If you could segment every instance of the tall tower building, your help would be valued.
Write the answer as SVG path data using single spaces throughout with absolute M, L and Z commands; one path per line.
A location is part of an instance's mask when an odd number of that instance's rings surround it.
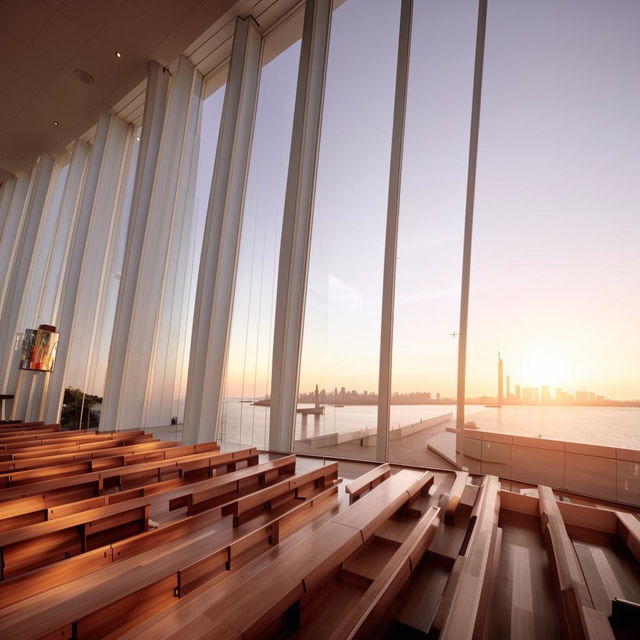
M 497 396 L 498 404 L 502 404 L 503 400 L 503 362 L 500 355 L 500 352 L 498 352 L 498 392 Z
M 506 395 L 505 397 L 508 402 L 510 398 L 510 377 L 508 374 L 506 377 Z

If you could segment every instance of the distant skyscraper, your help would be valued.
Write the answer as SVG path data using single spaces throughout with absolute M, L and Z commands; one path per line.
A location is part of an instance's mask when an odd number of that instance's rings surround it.
M 535 389 L 534 387 L 534 401 L 537 405 L 539 403 L 540 399 L 540 390 L 537 386 Z
M 520 385 L 516 385 L 515 388 L 515 393 L 516 401 L 518 401 L 518 403 L 521 399 L 521 389 Z
M 506 400 L 508 401 L 510 398 L 510 377 L 508 374 L 506 377 Z
M 541 401 L 543 404 L 547 404 L 551 402 L 551 395 L 550 386 L 548 385 L 543 385 L 541 388 Z
M 526 387 L 522 389 L 523 395 L 523 402 L 528 403 L 533 403 L 534 401 L 534 388 L 532 387 Z M 537 388 L 535 391 L 537 392 Z
M 502 404 L 503 400 L 503 362 L 500 356 L 500 352 L 498 352 L 498 392 L 497 396 L 498 404 Z

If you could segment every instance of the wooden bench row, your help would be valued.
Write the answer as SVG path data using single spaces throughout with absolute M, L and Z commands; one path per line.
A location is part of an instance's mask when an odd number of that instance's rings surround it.
M 254 529 L 222 544 L 214 542 L 225 532 L 202 526 L 211 523 L 206 512 L 111 545 L 111 558 L 106 550 L 97 550 L 94 570 L 85 577 L 75 575 L 63 586 L 58 586 L 61 575 L 68 575 L 75 558 L 41 570 L 35 580 L 29 575 L 10 580 L 0 588 L 0 606 L 4 606 L 0 626 L 0 635 L 10 637 L 36 637 L 67 628 L 73 621 L 77 637 L 101 637 L 111 628 L 121 625 L 125 619 L 134 617 L 137 604 L 143 603 L 146 607 L 169 602 L 176 596 L 183 596 L 221 572 L 229 572 L 242 557 L 275 544 L 323 511 L 335 505 L 336 484 L 318 490 L 304 500 L 298 500 L 289 508 L 260 524 Z M 317 477 L 315 471 L 300 475 L 301 486 L 306 486 Z M 335 465 L 325 465 L 326 478 L 333 477 Z M 200 528 L 188 528 L 200 519 Z M 118 548 L 124 546 L 129 548 L 121 555 Z M 39 595 L 35 590 L 42 588 L 49 589 Z M 172 530 L 167 543 L 165 530 Z
M 15 471 L 20 471 L 81 460 L 93 460 L 117 456 L 132 456 L 129 460 L 134 460 L 133 455 L 140 454 L 140 460 L 151 459 L 162 459 L 167 456 L 162 450 L 178 448 L 180 443 L 176 441 L 161 441 L 151 438 L 132 444 L 119 444 L 115 446 L 83 449 L 67 453 L 25 458 L 23 454 L 14 455 L 14 460 L 0 462 L 0 470 L 4 473 Z M 198 451 L 193 448 L 193 452 Z
M 198 445 L 185 445 L 180 447 L 174 442 L 168 444 L 152 439 L 138 440 L 138 438 L 121 440 L 120 446 L 110 446 L 96 450 L 88 449 L 82 452 L 71 454 L 71 458 L 56 460 L 59 456 L 50 456 L 45 458 L 46 464 L 37 459 L 18 460 L 13 462 L 14 469 L 0 474 L 0 487 L 15 486 L 36 482 L 43 478 L 52 478 L 85 473 L 134 464 L 146 461 L 163 460 L 191 455 L 205 451 L 219 451 L 219 446 L 211 442 L 205 447 Z M 123 451 L 124 446 L 141 447 L 133 452 Z M 109 440 L 108 442 L 114 443 L 117 441 Z
M 169 457 L 160 461 L 144 462 L 128 466 L 112 468 L 79 476 L 58 478 L 38 485 L 44 491 L 6 501 L 0 503 L 0 531 L 47 520 L 52 513 L 57 513 L 62 505 L 77 504 L 84 500 L 88 506 L 95 497 L 106 496 L 112 502 L 123 500 L 128 490 L 143 488 L 147 495 L 157 487 L 158 491 L 179 486 L 204 478 L 235 470 L 240 465 L 252 466 L 258 463 L 258 454 L 254 448 L 222 454 L 217 450 L 201 451 L 196 455 L 188 453 L 194 445 L 187 445 L 187 453 L 183 456 Z M 120 491 L 105 493 L 105 484 Z M 5 493 L 14 489 L 0 490 L 0 497 Z M 67 494 L 69 488 L 73 493 Z M 33 485 L 25 485 L 30 489 Z M 79 484 L 80 492 L 76 490 Z
M 219 450 L 214 449 L 194 454 L 133 464 L 127 466 L 61 477 L 0 489 L 0 503 L 21 498 L 43 494 L 48 494 L 50 506 L 79 499 L 100 495 L 111 490 L 120 490 L 137 487 L 150 482 L 185 476 L 192 477 L 210 477 L 217 467 L 226 466 L 233 467 L 234 454 L 220 454 Z M 257 451 L 253 449 L 255 462 L 258 456 Z
M 252 575 L 239 578 L 232 586 L 221 582 L 218 590 L 215 584 L 208 590 L 200 590 L 198 594 L 165 610 L 155 618 L 147 621 L 123 634 L 123 638 L 157 638 L 160 634 L 165 637 L 197 637 L 200 629 L 206 626 L 211 637 L 221 638 L 254 638 L 277 634 L 280 624 L 290 611 L 296 610 L 299 619 L 300 602 L 321 587 L 349 557 L 358 552 L 384 523 L 420 496 L 434 481 L 431 473 L 418 475 L 414 472 L 403 470 L 391 477 L 352 505 L 309 533 L 302 541 L 282 553 L 273 556 L 267 566 Z
M 328 465 L 318 470 L 280 482 L 254 492 L 253 488 L 278 479 L 283 475 L 292 475 L 295 470 L 295 457 L 293 456 L 212 479 L 144 495 L 136 491 L 127 499 L 101 506 L 68 504 L 52 519 L 0 533 L 0 557 L 2 564 L 2 578 L 14 576 L 34 568 L 91 550 L 148 529 L 149 519 L 194 502 L 204 493 L 207 501 L 198 501 L 204 507 L 199 511 L 215 509 L 219 519 L 228 514 L 233 514 L 234 526 L 239 526 L 239 519 L 248 520 L 266 510 L 271 512 L 279 505 L 290 503 L 302 497 L 297 490 L 315 485 L 320 490 L 337 479 L 337 465 Z M 212 492 L 217 492 L 217 499 L 211 497 Z
M 369 491 L 392 475 L 389 463 L 380 465 L 350 482 L 345 486 L 345 490 L 350 498 L 350 504 L 357 500 L 360 496 Z
M 543 532 L 549 555 L 552 560 L 551 565 L 555 583 L 559 592 L 565 632 L 567 638 L 583 640 L 588 638 L 613 639 L 614 635 L 606 614 L 595 608 L 577 556 L 552 490 L 548 487 L 538 486 L 540 516 Z
M 501 486 L 496 476 L 485 476 L 471 513 L 468 535 L 461 554 L 456 560 L 442 597 L 442 602 L 432 625 L 441 632 L 438 637 L 459 640 L 482 637 L 485 623 L 494 569 L 494 559 L 499 553 L 500 536 L 498 525 L 500 506 L 499 490 Z

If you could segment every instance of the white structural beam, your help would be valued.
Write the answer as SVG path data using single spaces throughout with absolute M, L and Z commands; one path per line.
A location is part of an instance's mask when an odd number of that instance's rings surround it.
M 8 216 L 11 201 L 16 182 L 17 181 L 13 178 L 7 180 L 1 185 L 0 200 L 0 238 L 2 235 L 3 229 Z
M 100 180 L 102 165 L 108 161 L 105 152 L 111 131 L 112 119 L 108 113 L 103 113 L 99 118 L 94 142 L 90 154 L 82 193 L 77 214 L 77 219 L 71 243 L 61 292 L 56 325 L 60 334 L 55 367 L 50 379 L 49 393 L 45 410 L 45 421 L 53 423 L 58 421 L 64 392 L 66 371 L 69 355 L 70 340 L 76 313 L 76 306 L 81 274 L 97 188 Z
M 146 424 L 151 375 L 153 369 L 158 330 L 166 320 L 162 315 L 164 297 L 169 294 L 166 285 L 170 263 L 171 247 L 174 239 L 176 220 L 183 213 L 180 204 L 179 183 L 184 170 L 185 149 L 189 144 L 191 114 L 194 101 L 200 99 L 199 94 L 194 96 L 194 87 L 199 81 L 199 75 L 190 61 L 181 56 L 170 87 L 149 207 L 132 308 L 122 375 L 118 381 L 111 377 L 111 385 L 120 384 L 118 403 L 112 403 L 112 415 L 115 407 L 115 422 L 103 423 L 105 428 L 124 428 Z
M 0 370 L 2 374 L 2 387 L 7 392 L 11 392 L 7 386 L 12 379 L 10 368 L 16 347 L 17 333 L 25 328 L 17 328 L 23 294 L 27 280 L 43 211 L 54 164 L 54 159 L 46 153 L 38 158 L 32 178 L 29 195 L 26 200 L 23 225 L 17 241 L 16 251 L 0 316 Z
M 10 277 L 24 218 L 25 202 L 29 190 L 31 173 L 22 173 L 16 180 L 8 206 L 0 240 L 0 308 L 4 308 L 4 301 Z
M 392 387 L 392 365 L 397 246 L 400 209 L 401 181 L 410 55 L 413 0 L 402 0 L 399 34 L 393 127 L 392 134 L 384 265 L 379 373 L 378 410 L 376 456 L 379 461 L 388 460 L 388 449 L 390 422 L 390 407 Z
M 241 227 L 245 185 L 247 176 L 260 72 L 261 38 L 254 20 L 249 18 L 237 18 L 221 122 L 201 257 L 194 315 L 186 399 L 183 440 L 190 443 L 212 439 L 220 410 L 224 383 L 225 367 Z
M 468 167 L 463 255 L 458 361 L 457 400 L 456 423 L 456 450 L 461 452 L 463 448 L 464 415 L 466 387 L 466 360 L 471 258 L 476 176 L 483 72 L 487 11 L 487 0 L 479 0 L 475 57 L 474 82 L 473 89 Z
M 127 242 L 115 316 L 100 423 L 101 430 L 113 428 L 117 420 L 117 410 L 120 401 L 121 383 L 124 372 L 128 336 L 130 330 L 139 271 L 161 140 L 169 82 L 169 72 L 156 62 L 149 62 L 143 121 L 131 214 L 127 236 Z
M 269 448 L 274 451 L 292 451 L 295 425 L 308 265 L 315 191 L 315 180 L 320 136 L 332 6 L 331 0 L 308 0 L 306 4 L 292 134 L 291 150 L 285 200 L 279 262 L 273 353 Z

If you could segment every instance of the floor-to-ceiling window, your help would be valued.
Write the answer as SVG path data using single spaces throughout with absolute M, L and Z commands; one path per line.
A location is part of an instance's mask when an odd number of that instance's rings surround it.
M 467 418 L 483 430 L 635 449 L 640 448 L 638 397 L 640 393 L 640 299 L 638 281 L 640 270 L 640 120 L 640 85 L 638 78 L 640 4 L 593 2 L 492 0 L 489 7 L 471 277 L 467 395 L 484 410 Z M 546 467 L 505 447 L 503 456 L 495 446 L 494 471 L 507 474 L 520 465 L 541 472 Z M 594 462 L 575 472 L 601 478 L 607 473 Z M 567 453 L 564 480 L 569 483 L 569 458 Z M 628 479 L 640 491 L 636 463 L 635 478 Z M 615 485 L 615 460 L 606 463 L 612 470 Z
M 229 443 L 252 444 L 266 448 L 268 440 L 270 381 L 278 262 L 284 200 L 289 160 L 302 27 L 303 12 L 299 10 L 265 37 L 263 44 L 262 66 L 243 216 L 227 362 L 227 367 L 219 430 L 220 438 Z
M 389 458 L 393 461 L 416 464 L 442 464 L 441 458 L 427 449 L 429 439 L 439 436 L 451 423 L 455 413 L 462 255 L 477 4 L 474 0 L 450 3 L 414 1 L 408 84 L 397 253 Z
M 295 450 L 375 459 L 381 304 L 390 156 L 400 9 L 400 1 L 348 0 L 335 9 L 332 19 L 310 256 L 299 391 L 299 412 L 295 432 Z

